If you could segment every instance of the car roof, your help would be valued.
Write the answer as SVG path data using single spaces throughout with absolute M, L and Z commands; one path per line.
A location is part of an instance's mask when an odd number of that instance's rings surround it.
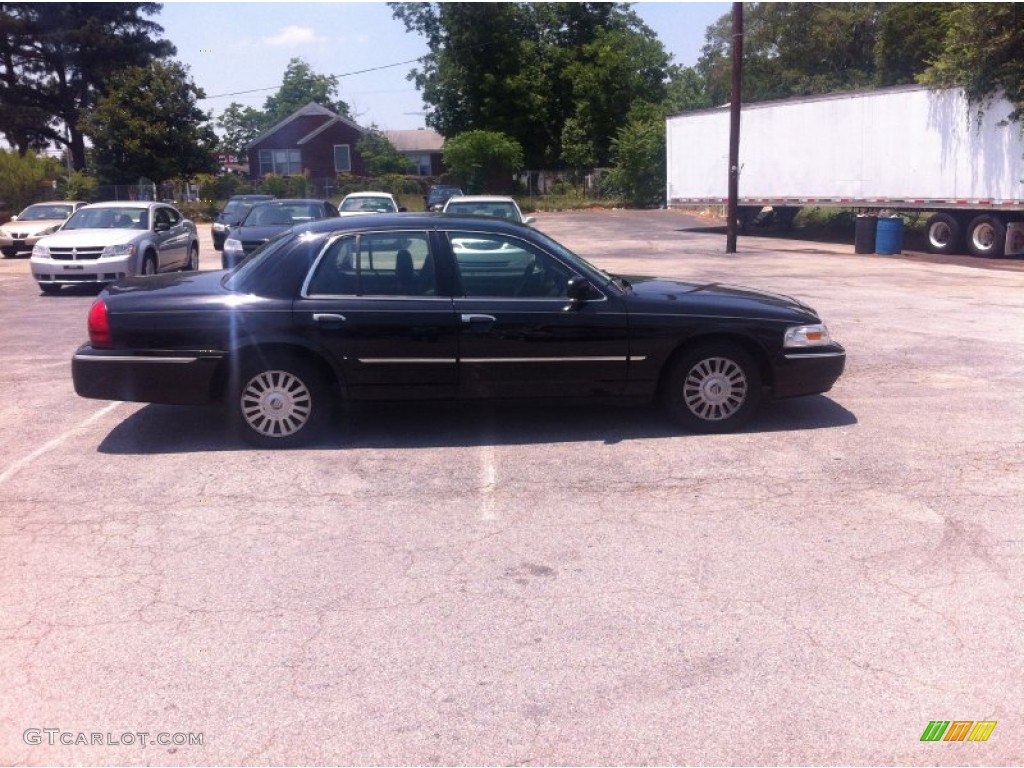
M 506 196 L 478 195 L 458 195 L 449 198 L 448 202 L 508 202 L 515 203 L 514 197 Z
M 91 203 L 83 207 L 96 208 L 146 208 L 157 205 L 166 205 L 169 207 L 173 207 L 168 204 L 157 201 L 103 201 L 101 202 Z
M 367 197 L 386 197 L 390 198 L 394 196 L 391 193 L 378 191 L 362 191 L 358 192 L 354 192 L 346 195 L 346 198 Z
M 488 229 L 498 233 L 521 234 L 525 232 L 537 232 L 525 225 L 500 218 L 436 213 L 420 213 L 382 213 L 325 219 L 296 226 L 294 231 L 320 234 L 341 231 L 423 229 L 432 230 L 442 226 L 446 229 L 464 227 L 470 230 Z
M 292 198 L 290 199 L 273 199 L 258 202 L 258 205 L 270 205 L 293 204 L 322 204 L 326 201 L 318 199 Z

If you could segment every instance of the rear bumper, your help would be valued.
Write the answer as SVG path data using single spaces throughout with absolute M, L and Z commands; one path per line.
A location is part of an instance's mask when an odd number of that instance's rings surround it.
M 781 356 L 776 360 L 772 392 L 775 398 L 780 399 L 821 393 L 829 391 L 845 369 L 846 355 L 845 350 L 838 344 L 826 348 L 789 353 Z
M 221 359 L 220 355 L 189 352 L 141 353 L 123 350 L 97 350 L 86 344 L 77 350 L 72 360 L 72 374 L 75 391 L 79 396 L 96 399 L 167 404 L 194 405 L 208 404 L 216 401 L 214 382 Z

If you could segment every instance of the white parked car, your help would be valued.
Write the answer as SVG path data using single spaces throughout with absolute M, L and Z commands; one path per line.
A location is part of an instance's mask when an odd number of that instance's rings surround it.
M 33 276 L 43 293 L 54 293 L 67 284 L 107 284 L 126 276 L 145 275 L 178 270 L 198 270 L 199 244 L 195 225 L 172 206 L 164 203 L 123 201 L 91 204 L 81 208 L 70 217 L 59 231 L 40 239 L 33 248 L 30 264 Z
M 463 215 L 477 215 L 494 217 L 525 224 L 531 224 L 536 220 L 532 217 L 524 217 L 517 203 L 512 197 L 503 196 L 465 195 L 450 197 L 444 207 L 442 212 Z
M 5 258 L 15 256 L 20 252 L 30 252 L 39 238 L 55 232 L 77 209 L 87 204 L 83 201 L 53 201 L 28 206 L 18 216 L 12 217 L 8 223 L 0 227 L 0 252 Z
M 388 213 L 405 212 L 405 208 L 399 206 L 393 195 L 389 193 L 372 191 L 350 193 L 342 201 L 338 208 L 340 216 L 365 213 Z

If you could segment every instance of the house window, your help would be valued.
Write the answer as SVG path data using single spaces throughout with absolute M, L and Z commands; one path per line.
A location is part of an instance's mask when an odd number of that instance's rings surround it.
M 407 155 L 411 168 L 416 175 L 421 176 L 428 176 L 432 175 L 431 157 L 429 153 L 419 154 L 413 154 L 411 153 Z
M 277 150 L 260 150 L 259 154 L 260 172 L 261 176 L 271 173 L 279 175 L 297 175 L 302 173 L 300 149 L 279 149 Z
M 336 172 L 350 172 L 352 168 L 351 165 L 350 145 L 334 145 L 334 163 Z

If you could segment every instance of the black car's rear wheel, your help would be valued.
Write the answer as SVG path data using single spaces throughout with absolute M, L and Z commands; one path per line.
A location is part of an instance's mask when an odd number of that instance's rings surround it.
M 234 418 L 244 438 L 261 447 L 294 447 L 311 441 L 317 437 L 329 421 L 334 408 L 329 388 L 321 375 L 314 367 L 302 360 L 282 357 L 263 360 L 245 365 L 234 389 L 232 406 Z
M 727 432 L 738 428 L 747 421 L 756 409 L 760 398 L 761 378 L 757 365 L 750 355 L 738 346 L 726 343 L 703 345 L 683 353 L 674 363 L 669 371 L 663 392 L 666 407 L 671 415 L 688 430 L 703 433 Z

